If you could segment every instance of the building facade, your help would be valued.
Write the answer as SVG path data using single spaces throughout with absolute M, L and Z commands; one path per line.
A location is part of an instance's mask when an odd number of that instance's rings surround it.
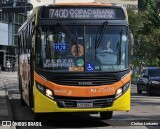
M 95 0 L 95 2 L 109 3 L 111 3 L 125 7 L 125 8 L 136 9 L 138 8 L 138 0 Z
M 27 13 L 6 13 L 0 12 L 0 65 L 2 68 L 2 70 L 5 70 L 6 68 L 6 64 L 8 60 L 11 63 L 16 62 L 16 49 L 18 41 L 18 30 L 19 28 L 23 23 L 26 19 L 27 17 Z M 29 2 L 26 0 L 14 0 L 17 2 Z M 10 0 L 0 0 L 0 3 L 5 2 Z

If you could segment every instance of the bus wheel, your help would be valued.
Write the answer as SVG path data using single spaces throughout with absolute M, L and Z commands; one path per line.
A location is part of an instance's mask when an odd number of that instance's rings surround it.
M 104 120 L 111 119 L 113 114 L 113 111 L 108 111 L 104 112 L 100 112 L 100 116 L 102 120 Z

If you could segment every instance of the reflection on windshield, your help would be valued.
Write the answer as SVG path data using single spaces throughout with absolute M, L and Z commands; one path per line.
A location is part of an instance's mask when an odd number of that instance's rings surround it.
M 98 49 L 96 46 L 97 44 L 97 39 L 102 33 L 102 26 L 82 26 L 65 26 L 67 33 L 62 27 L 56 26 L 40 26 L 37 30 L 37 35 L 36 42 L 37 40 L 36 49 L 36 65 L 40 68 L 46 70 L 68 72 L 80 72 L 109 71 L 122 70 L 128 68 L 128 52 L 127 27 L 123 26 L 108 26 L 108 28 L 104 30 Z

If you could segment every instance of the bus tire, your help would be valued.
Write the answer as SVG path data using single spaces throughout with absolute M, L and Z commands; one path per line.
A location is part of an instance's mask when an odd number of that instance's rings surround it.
M 104 120 L 111 119 L 113 114 L 113 111 L 108 111 L 104 112 L 100 112 L 100 116 L 102 120 Z

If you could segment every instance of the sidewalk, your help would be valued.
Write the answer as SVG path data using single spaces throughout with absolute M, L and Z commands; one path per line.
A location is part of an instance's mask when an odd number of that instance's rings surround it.
M 9 127 L 7 126 L 1 127 L 2 125 L 2 121 L 12 121 L 13 119 L 11 108 L 9 101 L 8 94 L 6 88 L 6 86 L 10 83 L 11 85 L 13 78 L 16 78 L 17 76 L 17 72 L 3 72 L 3 70 L 0 74 L 0 128 L 1 129 L 1 128 L 4 129 L 2 128 L 9 129 L 14 127 Z

